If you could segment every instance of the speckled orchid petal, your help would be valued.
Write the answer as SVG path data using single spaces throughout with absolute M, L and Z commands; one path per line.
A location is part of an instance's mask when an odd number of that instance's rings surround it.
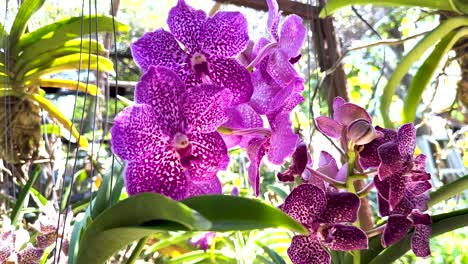
M 388 216 L 390 213 L 390 209 L 388 201 L 384 198 L 383 197 L 379 192 L 377 195 L 377 201 L 379 213 L 379 216 L 382 217 Z
M 407 195 L 408 200 L 411 202 L 413 210 L 414 209 L 416 209 L 420 211 L 424 211 L 428 210 L 428 203 L 430 197 L 428 192 L 425 193 L 420 195 Z
M 128 163 L 125 173 L 125 183 L 128 194 L 133 195 L 144 192 L 156 192 L 167 196 L 173 199 L 178 200 L 185 198 L 187 193 L 187 176 L 185 170 L 177 157 L 175 153 L 171 155 L 160 156 L 159 158 L 150 160 L 144 160 L 137 162 L 132 162 Z
M 287 170 L 283 173 L 278 173 L 278 179 L 281 181 L 285 182 L 289 182 L 294 181 L 295 178 L 301 176 L 305 169 L 307 165 L 308 161 L 308 151 L 307 146 L 305 142 L 301 140 L 301 141 L 297 143 L 296 148 L 293 154 L 292 155 L 292 160 Z
M 13 250 L 13 248 L 8 245 L 0 245 L 0 263 L 4 263 L 8 258 Z
M 402 125 L 398 131 L 397 136 L 398 147 L 400 154 L 403 158 L 408 160 L 413 158 L 416 142 L 416 130 L 413 123 L 410 123 Z
M 219 179 L 215 174 L 211 177 L 212 178 L 205 181 L 190 181 L 190 183 L 188 187 L 188 191 L 187 198 L 190 197 L 204 195 L 209 195 L 222 194 L 222 187 L 221 183 Z
M 327 198 L 325 192 L 319 188 L 313 185 L 309 184 L 302 184 L 293 189 L 293 190 L 286 198 L 282 208 L 284 212 L 301 223 L 307 226 L 310 226 L 317 221 L 318 221 L 327 206 Z
M 342 136 L 342 132 L 344 128 L 344 126 L 332 119 L 324 116 L 320 116 L 316 118 L 316 123 L 319 130 L 323 133 L 330 137 L 335 138 L 339 138 Z
M 303 236 L 297 235 L 292 238 L 291 244 L 287 251 L 288 255 L 291 260 L 293 264 L 312 264 L 310 263 L 319 264 L 331 264 L 331 258 L 329 254 L 325 248 L 321 244 L 317 238 L 313 236 Z
M 374 178 L 374 183 L 379 194 L 386 200 L 390 199 L 389 198 L 389 191 L 390 187 L 389 178 L 386 179 L 382 181 L 378 176 L 377 174 Z
M 367 120 L 371 124 L 372 120 L 370 116 L 365 109 L 355 104 L 349 103 L 344 103 L 334 111 L 333 115 L 333 119 L 340 123 L 341 124 L 346 126 L 358 119 L 362 119 Z
M 212 132 L 210 133 L 194 133 L 189 136 L 190 141 L 192 145 L 192 150 L 189 169 L 191 178 L 196 181 L 204 181 L 212 177 L 217 171 L 226 169 L 229 162 L 229 157 L 227 152 L 227 148 L 222 138 L 218 132 Z
M 179 0 L 176 6 L 172 8 L 169 12 L 167 23 L 171 32 L 173 33 L 177 40 L 178 40 L 187 48 L 190 53 L 195 52 L 201 50 L 205 34 L 204 26 L 206 19 L 206 13 L 201 10 L 196 10 L 188 5 L 186 4 L 184 0 Z
M 426 164 L 427 156 L 424 154 L 418 154 L 413 160 L 413 166 L 412 170 L 421 171 L 426 171 Z
M 408 215 L 411 213 L 414 208 L 414 207 L 411 201 L 407 197 L 403 197 L 399 203 L 397 205 L 392 211 L 391 214 Z
M 130 161 L 134 161 L 157 156 L 168 145 L 169 137 L 162 132 L 156 124 L 157 121 L 153 118 L 156 116 L 154 109 L 145 104 L 136 104 L 126 108 L 115 117 L 113 126 L 110 131 L 112 136 L 111 142 L 112 150 L 115 154 L 124 160 Z
M 18 254 L 18 261 L 20 264 L 24 264 L 39 263 L 39 262 L 42 257 L 44 253 L 43 249 L 36 248 L 29 244 L 26 248 L 22 249 Z
M 231 12 L 219 11 L 213 16 L 208 18 L 205 24 L 204 33 L 205 31 L 203 50 L 206 54 L 210 54 L 214 56 L 227 57 L 231 57 L 235 56 L 245 49 L 249 40 L 247 22 L 244 16 L 238 12 Z
M 145 72 L 153 65 L 154 66 L 158 65 L 167 67 L 175 70 L 180 67 L 177 65 L 183 64 L 187 59 L 187 54 L 182 50 L 172 34 L 162 29 L 159 29 L 153 32 L 148 32 L 131 45 L 132 56 L 138 66 Z
M 398 148 L 397 144 L 393 142 L 389 142 L 382 145 L 378 148 L 378 154 L 381 161 L 380 165 L 378 169 L 378 174 L 380 179 L 383 180 L 402 170 L 405 166 L 405 162 L 401 158 Z
M 186 90 L 185 85 L 176 73 L 166 67 L 156 66 L 158 67 L 151 66 L 145 74 L 144 73 L 136 86 L 135 95 L 135 99 L 137 103 L 144 103 L 150 105 L 155 109 L 153 118 L 157 120 L 157 124 L 166 134 L 173 135 L 176 131 L 181 129 L 182 122 L 179 120 L 180 116 L 178 104 L 178 100 Z
M 368 239 L 365 233 L 359 228 L 354 226 L 338 224 L 335 224 L 328 227 L 324 232 L 326 235 L 322 243 L 329 248 L 333 250 L 343 251 L 358 250 L 368 249 Z
M 400 173 L 396 173 L 391 177 L 389 179 L 390 187 L 389 196 L 389 200 L 390 208 L 392 209 L 396 207 L 396 206 L 403 198 L 405 194 L 406 181 L 404 176 Z
M 282 87 L 288 86 L 295 80 L 300 77 L 296 71 L 293 66 L 289 61 L 290 57 L 281 49 L 278 49 L 269 56 L 269 60 L 267 66 L 267 71 L 270 76 Z
M 289 114 L 297 105 L 305 101 L 301 94 L 297 93 L 292 93 L 286 100 L 281 107 L 278 108 L 272 111 L 269 111 L 266 115 L 269 122 L 271 128 L 274 130 L 276 129 L 276 122 L 275 120 L 277 115 L 287 113 Z
M 388 219 L 387 223 L 384 229 L 381 242 L 383 247 L 387 247 L 399 241 L 404 238 L 413 224 L 406 216 L 402 215 L 390 215 Z
M 385 143 L 395 140 L 397 132 L 377 126 L 375 131 L 382 133 L 384 137 L 380 137 L 375 139 L 369 143 L 364 145 L 364 149 L 359 152 L 359 163 L 363 169 L 367 169 L 373 167 L 378 167 L 380 164 L 380 159 L 378 155 L 378 147 Z
M 326 192 L 326 207 L 320 216 L 319 223 L 332 223 L 353 222 L 357 220 L 357 216 L 358 210 L 360 206 L 360 201 L 359 197 L 355 194 L 348 192 Z
M 293 14 L 286 17 L 281 27 L 280 34 L 279 42 L 279 46 L 286 54 L 290 58 L 295 57 L 299 54 L 302 47 L 304 43 L 306 35 L 306 29 L 303 23 L 302 18 L 298 16 Z
M 278 33 L 278 26 L 281 14 L 279 12 L 279 8 L 278 4 L 276 0 L 267 0 L 268 9 L 268 13 L 267 28 L 270 33 L 275 40 L 277 41 L 279 40 Z
M 291 125 L 290 117 L 289 113 L 282 113 L 277 115 L 275 119 L 275 129 L 272 133 L 270 141 L 271 142 L 270 147 L 268 153 L 268 160 L 274 164 L 280 165 L 283 164 L 285 159 L 290 156 L 294 152 L 295 146 L 299 137 L 293 132 Z
M 432 184 L 428 181 L 423 181 L 419 182 L 410 182 L 406 184 L 406 191 L 412 195 L 420 195 L 426 192 L 432 188 Z
M 264 145 L 268 140 L 268 138 L 253 138 L 249 143 L 247 147 L 247 154 L 249 158 L 250 162 L 249 166 L 248 171 L 249 180 L 251 185 L 254 190 L 255 195 L 258 196 L 260 192 L 260 176 L 259 174 L 260 164 L 263 157 L 265 155 L 266 149 Z
M 236 105 L 244 103 L 249 101 L 253 92 L 253 88 L 250 75 L 248 71 L 238 62 L 234 59 L 228 58 L 212 58 L 210 68 L 210 77 L 214 84 L 224 87 L 231 91 L 233 96 L 232 105 Z
M 241 52 L 237 58 L 240 63 L 245 67 L 246 67 L 252 62 L 254 57 L 253 53 L 254 45 L 255 47 L 255 42 L 251 40 L 250 39 L 245 49 Z
M 221 87 L 213 85 L 201 85 L 189 89 L 181 97 L 179 106 L 182 114 L 187 124 L 188 131 L 193 131 L 193 130 L 205 133 L 216 131 L 218 127 L 228 120 L 226 111 L 230 104 L 232 99 L 230 91 Z
M 38 248 L 44 249 L 53 244 L 56 242 L 57 235 L 55 231 L 53 231 L 53 232 L 37 236 L 36 239 L 36 244 Z
M 416 224 L 414 234 L 412 235 L 411 242 L 411 247 L 414 253 L 417 257 L 427 257 L 431 255 L 430 246 L 430 237 L 431 227 L 432 226 L 428 225 Z
M 263 127 L 263 121 L 261 117 L 248 103 L 244 103 L 227 109 L 228 121 L 222 125 L 229 128 L 239 129 L 254 128 L 258 128 Z M 247 147 L 248 143 L 254 136 L 246 135 L 241 136 L 237 135 L 222 135 L 225 141 L 228 148 L 235 147 L 238 143 L 243 148 Z

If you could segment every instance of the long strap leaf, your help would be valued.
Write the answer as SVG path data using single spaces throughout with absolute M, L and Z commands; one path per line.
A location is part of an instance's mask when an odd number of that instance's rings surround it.
M 406 6 L 416 6 L 434 9 L 444 10 L 457 12 L 459 10 L 452 6 L 449 2 L 449 0 L 330 0 L 322 10 L 320 14 L 321 18 L 331 15 L 340 9 L 348 6 L 355 5 L 368 5 L 397 7 Z
M 16 16 L 14 21 L 10 32 L 9 45 L 11 49 L 16 50 L 17 44 L 21 36 L 24 32 L 27 26 L 27 22 L 34 13 L 41 8 L 45 1 L 46 0 L 24 0 Z
M 417 108 L 421 100 L 423 92 L 429 83 L 443 58 L 451 49 L 456 42 L 461 38 L 468 35 L 468 28 L 463 28 L 459 30 L 451 32 L 442 39 L 433 50 L 431 54 L 419 68 L 411 83 L 406 96 L 402 113 L 403 119 L 403 123 L 413 122 L 415 118 Z
M 36 102 L 45 110 L 50 114 L 50 116 L 59 122 L 63 127 L 65 129 L 69 131 L 73 137 L 77 139 L 80 146 L 84 148 L 88 146 L 88 142 L 85 137 L 81 136 L 75 127 L 69 119 L 65 117 L 59 109 L 51 102 L 42 96 L 38 94 L 28 94 L 27 97 L 32 100 Z
M 0 49 L 4 49 L 6 47 L 6 43 L 9 35 L 7 31 L 5 29 L 2 23 L 0 21 Z
M 11 215 L 12 224 L 15 226 L 19 218 L 21 211 L 24 206 L 31 189 L 38 178 L 42 169 L 41 166 L 37 166 L 30 177 L 29 178 L 27 182 L 23 187 L 21 191 L 13 209 Z
M 36 84 L 42 87 L 53 88 L 63 88 L 71 90 L 77 90 L 82 92 L 87 93 L 93 96 L 100 96 L 102 95 L 99 88 L 96 85 L 83 83 L 75 80 L 55 79 L 39 79 Z
M 431 193 L 430 194 L 430 199 L 428 202 L 428 206 L 431 207 L 436 204 L 446 200 L 458 194 L 459 194 L 468 189 L 468 175 L 464 175 L 466 176 L 461 177 L 450 183 L 442 186 L 435 191 Z
M 454 17 L 446 20 L 422 39 L 402 60 L 394 71 L 391 77 L 384 88 L 383 96 L 381 98 L 380 110 L 385 126 L 389 128 L 394 127 L 390 119 L 389 112 L 393 96 L 400 82 L 407 73 L 415 61 L 416 61 L 430 48 L 453 30 L 462 26 L 468 26 L 468 17 Z

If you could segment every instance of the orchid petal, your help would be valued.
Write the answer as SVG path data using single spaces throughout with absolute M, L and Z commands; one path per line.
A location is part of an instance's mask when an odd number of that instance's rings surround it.
M 310 226 L 317 221 L 318 221 L 321 215 L 327 206 L 327 198 L 323 190 L 313 185 L 309 184 L 302 184 L 293 189 L 293 190 L 286 198 L 282 208 L 284 212 L 299 222 L 307 226 Z
M 266 115 L 269 122 L 271 128 L 274 130 L 276 129 L 275 124 L 275 120 L 277 115 L 286 113 L 290 113 L 296 106 L 304 101 L 304 98 L 298 93 L 292 93 L 294 94 L 290 95 L 282 105 L 282 106 L 272 111 L 269 111 Z
M 319 130 L 323 133 L 330 137 L 335 138 L 339 138 L 342 136 L 342 132 L 344 128 L 343 125 L 332 119 L 324 116 L 320 116 L 316 118 L 316 123 Z
M 18 262 L 21 263 L 39 263 L 39 261 L 44 253 L 43 249 L 36 248 L 31 245 L 28 245 L 27 247 L 22 250 L 18 253 Z
M 338 110 L 337 109 L 346 103 L 347 103 L 346 100 L 339 96 L 335 97 L 335 98 L 333 102 L 333 110 L 334 112 Z
M 387 223 L 384 229 L 381 242 L 383 247 L 387 247 L 399 241 L 405 237 L 409 230 L 412 226 L 412 222 L 403 215 L 391 215 L 388 219 Z
M 326 207 L 320 216 L 319 222 L 324 223 L 331 223 L 354 222 L 357 220 L 357 216 L 358 210 L 360 206 L 360 201 L 359 197 L 355 194 L 348 192 L 326 192 Z
M 333 157 L 332 155 L 325 151 L 321 151 L 319 159 L 319 166 L 316 171 L 318 171 L 328 176 L 328 177 L 335 178 L 339 170 L 336 161 Z
M 280 18 L 279 8 L 278 4 L 276 0 L 267 0 L 268 9 L 268 13 L 267 28 L 270 33 L 277 42 L 279 40 L 278 35 L 278 26 Z
M 414 234 L 412 235 L 411 242 L 411 247 L 414 253 L 417 257 L 427 257 L 431 255 L 430 246 L 430 242 L 429 244 L 430 238 L 431 227 L 432 226 L 428 225 L 416 224 Z
M 219 178 L 215 175 L 208 180 L 204 181 L 190 181 L 188 189 L 187 199 L 189 197 L 204 195 L 209 195 L 222 194 L 222 186 Z
M 412 160 L 415 148 L 416 140 L 416 130 L 413 123 L 409 123 L 400 127 L 398 131 L 397 138 L 399 152 L 401 156 L 409 160 L 410 159 Z
M 206 22 L 204 31 L 205 31 L 203 50 L 204 52 L 213 56 L 226 57 L 231 57 L 235 56 L 245 49 L 249 40 L 247 22 L 244 16 L 238 12 L 229 12 L 222 11 L 215 13 L 214 17 L 209 17 Z
M 299 137 L 294 132 L 291 127 L 291 123 L 289 113 L 283 113 L 276 116 L 275 123 L 275 129 L 272 133 L 271 138 L 271 144 L 268 153 L 268 160 L 274 164 L 280 165 L 283 164 L 285 159 L 291 155 L 294 151 L 297 141 Z
M 284 50 L 289 58 L 295 57 L 299 54 L 302 47 L 304 43 L 306 35 L 306 29 L 303 23 L 302 18 L 298 16 L 293 14 L 286 17 L 281 27 L 279 41 L 279 47 Z
M 310 263 L 319 264 L 331 264 L 331 258 L 328 252 L 323 247 L 317 238 L 310 236 L 303 236 L 297 235 L 292 238 L 291 244 L 287 251 L 288 255 L 291 260 L 293 264 L 312 264 Z
M 380 180 L 379 176 L 378 175 L 374 177 L 374 183 L 379 194 L 386 200 L 390 199 L 389 198 L 389 193 L 390 187 L 389 178 L 388 178 L 384 180 Z
M 266 150 L 264 145 L 269 138 L 253 138 L 249 143 L 247 147 L 247 154 L 249 158 L 250 164 L 248 170 L 249 180 L 251 185 L 254 190 L 255 195 L 258 196 L 260 191 L 260 177 L 259 173 L 260 165 L 262 159 L 265 154 Z
M 398 148 L 397 144 L 393 142 L 389 142 L 382 145 L 378 148 L 378 153 L 381 163 L 378 169 L 378 174 L 380 179 L 383 180 L 397 173 L 402 173 L 400 172 L 404 167 L 405 163 L 401 158 Z
M 364 145 L 364 149 L 359 152 L 359 163 L 363 169 L 367 169 L 373 167 L 378 167 L 380 163 L 380 159 L 378 155 L 378 148 L 383 144 L 396 139 L 397 132 L 389 129 L 385 129 L 377 126 L 375 131 L 382 133 L 384 137 L 380 137 L 375 139 L 369 143 Z
M 8 258 L 12 252 L 14 250 L 8 245 L 0 245 L 0 263 L 4 263 Z
M 390 207 L 388 202 L 385 198 L 384 199 L 380 193 L 378 193 L 377 200 L 378 208 L 380 217 L 384 217 L 389 215 L 390 213 Z
M 36 237 L 36 243 L 39 248 L 44 249 L 53 244 L 56 242 L 57 235 L 54 230 L 54 232 L 48 233 L 49 234 L 40 235 Z
M 300 141 L 297 145 L 295 150 L 293 154 L 292 155 L 292 160 L 286 172 L 282 173 L 278 173 L 278 179 L 283 182 L 288 181 L 288 182 L 292 181 L 303 173 L 307 165 L 308 161 L 308 153 L 307 146 L 304 141 Z
M 269 56 L 269 60 L 267 66 L 267 71 L 270 76 L 282 87 L 288 86 L 295 80 L 300 77 L 289 60 L 290 59 L 286 53 L 280 49 L 278 49 Z
M 401 173 L 397 173 L 390 177 L 390 182 L 389 203 L 391 209 L 395 208 L 396 206 L 403 198 L 405 194 L 405 187 L 406 185 L 405 178 Z
M 187 59 L 187 54 L 182 50 L 172 34 L 162 29 L 159 29 L 153 32 L 148 32 L 131 45 L 132 56 L 138 66 L 145 72 L 153 65 L 165 66 L 173 69 L 177 69 L 179 65 L 184 63 Z
M 367 120 L 371 124 L 372 120 L 370 116 L 365 109 L 355 104 L 349 103 L 344 103 L 334 111 L 333 115 L 333 119 L 337 121 L 339 123 L 343 125 L 347 126 L 354 121 L 358 119 L 362 119 Z
M 196 181 L 204 181 L 212 177 L 212 175 L 221 170 L 225 170 L 229 162 L 229 157 L 227 152 L 227 148 L 222 138 L 218 132 L 213 132 L 209 133 L 194 133 L 189 136 L 192 147 L 192 157 L 190 157 L 190 164 L 189 169 L 191 178 Z
M 196 10 L 188 5 L 186 4 L 184 0 L 179 0 L 176 6 L 172 8 L 169 12 L 167 23 L 170 30 L 179 41 L 187 48 L 190 53 L 201 51 L 202 46 L 203 42 L 203 38 L 205 35 L 204 26 L 206 19 L 206 13 L 201 10 Z
M 329 248 L 333 250 L 343 251 L 358 250 L 368 249 L 368 239 L 366 235 L 360 228 L 353 226 L 338 224 L 334 224 L 336 225 L 329 226 L 326 231 L 326 235 L 324 241 L 321 242 Z
M 230 128 L 239 129 L 254 128 L 258 128 L 263 127 L 263 121 L 260 115 L 247 103 L 241 104 L 234 107 L 230 107 L 227 111 L 228 120 L 223 126 Z M 225 141 L 228 148 L 235 147 L 238 143 L 243 148 L 247 147 L 248 143 L 254 136 L 246 135 L 241 136 L 235 135 L 222 135 Z

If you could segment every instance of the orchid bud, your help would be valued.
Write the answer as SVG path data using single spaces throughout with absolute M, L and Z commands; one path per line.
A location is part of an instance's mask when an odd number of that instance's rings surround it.
M 380 134 L 376 132 L 375 128 L 373 127 L 369 121 L 362 119 L 358 119 L 349 124 L 349 125 L 347 129 L 347 138 L 351 141 L 356 145 L 363 145 L 369 143 L 375 139 L 376 138 L 380 136 Z

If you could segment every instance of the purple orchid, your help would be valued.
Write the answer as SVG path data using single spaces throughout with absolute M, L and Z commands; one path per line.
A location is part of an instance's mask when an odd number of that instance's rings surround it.
M 384 135 L 380 131 L 376 131 L 372 124 L 372 119 L 365 109 L 357 105 L 346 102 L 342 97 L 336 97 L 333 104 L 333 119 L 323 116 L 316 118 L 316 122 L 318 127 L 321 132 L 332 138 L 341 139 L 342 145 L 346 148 L 348 145 L 348 141 L 352 142 L 355 145 L 364 145 Z
M 301 184 L 290 193 L 282 206 L 283 211 L 304 225 L 311 233 L 307 236 L 297 235 L 293 237 L 292 242 L 287 252 L 291 260 L 294 264 L 307 264 L 312 263 L 323 264 L 327 264 L 331 262 L 331 258 L 324 246 L 332 250 L 346 251 L 353 250 L 360 250 L 368 248 L 368 240 L 366 234 L 359 228 L 348 224 L 357 220 L 357 214 L 360 204 L 359 197 L 352 193 L 346 192 L 325 192 L 318 187 L 311 184 Z
M 2 229 L 0 233 L 0 263 L 8 263 L 31 264 L 38 264 L 44 252 L 42 249 L 34 247 L 29 243 L 28 243 L 30 239 L 29 234 L 26 230 L 22 229 L 15 230 L 10 221 L 6 216 L 2 216 Z M 27 246 L 23 248 L 24 244 Z
M 309 155 L 306 143 L 302 140 L 299 140 L 297 144 L 294 152 L 291 157 L 291 163 L 286 171 L 277 175 L 278 179 L 283 182 L 293 182 L 296 177 L 300 177 L 303 173 L 309 163 L 311 163 L 310 155 Z
M 258 113 L 263 114 L 281 107 L 285 100 L 293 93 L 302 93 L 304 80 L 299 75 L 292 65 L 300 59 L 300 50 L 305 40 L 306 34 L 306 29 L 301 18 L 296 15 L 290 15 L 286 17 L 281 27 L 280 32 L 278 32 L 278 26 L 281 15 L 276 0 L 268 0 L 267 2 L 269 9 L 267 27 L 274 41 L 271 41 L 262 37 L 253 48 L 251 55 L 246 52 L 245 56 L 254 58 L 249 67 L 256 67 L 252 74 L 252 81 L 255 88 L 250 103 Z
M 395 140 L 397 136 L 397 132 L 393 130 L 389 129 L 382 128 L 376 125 L 375 129 L 378 133 L 379 131 L 383 136 L 376 138 L 368 144 L 363 145 L 363 147 L 359 153 L 359 163 L 362 169 L 376 168 L 380 165 L 381 161 L 378 152 L 378 148 L 382 145 L 388 142 Z
M 247 103 L 232 107 L 227 110 L 228 121 L 223 124 L 223 127 L 230 129 L 243 129 L 241 130 L 250 129 L 263 129 L 263 121 L 260 115 Z M 234 147 L 238 145 L 241 147 L 245 148 L 253 137 L 250 133 L 245 133 L 242 135 L 238 133 L 232 134 L 228 133 L 222 135 L 227 145 L 228 149 Z
M 128 162 L 125 174 L 127 192 L 132 195 L 142 192 L 158 192 L 175 199 L 184 199 L 190 192 L 191 184 L 200 185 L 200 182 L 215 181 L 217 171 L 225 169 L 229 161 L 226 145 L 216 129 L 227 120 L 225 110 L 230 105 L 232 98 L 230 91 L 214 85 L 202 85 L 186 89 L 185 84 L 173 71 L 164 67 L 157 67 L 151 66 L 142 77 L 136 88 L 135 93 L 136 104 L 126 108 L 115 118 L 114 125 L 111 130 L 112 138 L 111 142 L 114 153 L 124 160 Z
M 193 245 L 193 246 L 201 249 L 205 251 L 208 249 L 213 242 L 216 233 L 214 232 L 208 232 L 194 236 L 190 241 Z
M 404 197 L 406 184 L 409 181 L 423 181 L 430 179 L 430 175 L 425 170 L 425 161 L 426 157 L 422 154 L 413 159 L 415 147 L 416 131 L 414 124 L 410 123 L 402 126 L 398 131 L 395 140 L 384 144 L 379 147 L 378 150 L 379 157 L 381 161 L 378 171 L 379 180 L 384 180 L 389 178 L 389 195 L 388 200 L 392 210 L 401 200 Z
M 147 71 L 151 65 L 158 65 L 167 67 L 178 73 L 188 87 L 193 87 L 202 83 L 219 85 L 228 89 L 232 92 L 233 96 L 232 104 L 236 105 L 249 101 L 253 90 L 249 73 L 234 57 L 245 48 L 249 40 L 247 29 L 247 23 L 245 17 L 240 12 L 218 12 L 212 17 L 207 17 L 206 13 L 201 10 L 196 10 L 186 4 L 184 0 L 179 0 L 176 6 L 171 9 L 167 20 L 171 33 L 161 29 L 146 34 L 131 46 L 134 59 L 143 71 Z M 184 49 L 180 47 L 177 40 L 183 45 Z

